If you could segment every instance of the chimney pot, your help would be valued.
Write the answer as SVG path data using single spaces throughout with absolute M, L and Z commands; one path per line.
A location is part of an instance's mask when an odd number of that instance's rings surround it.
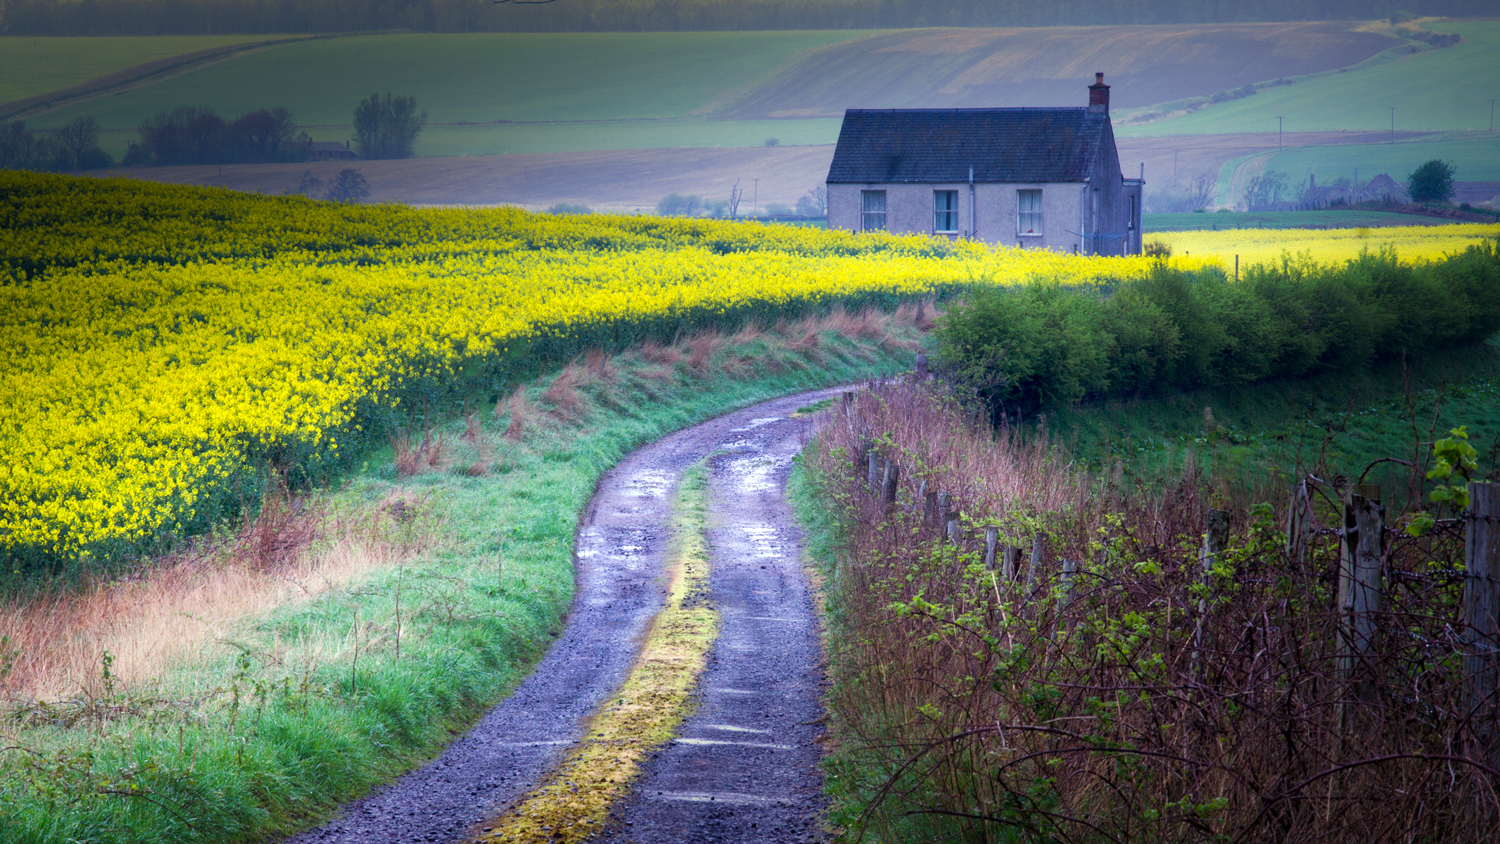
M 1094 113 L 1101 113 L 1108 114 L 1110 86 L 1106 85 L 1103 80 L 1104 75 L 1101 71 L 1095 73 L 1096 80 L 1093 85 L 1089 86 L 1089 112 Z

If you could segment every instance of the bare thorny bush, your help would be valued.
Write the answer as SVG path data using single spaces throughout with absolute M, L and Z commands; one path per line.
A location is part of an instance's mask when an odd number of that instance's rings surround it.
M 1459 621 L 1461 534 L 1441 528 L 1418 541 L 1392 532 L 1387 545 L 1388 596 L 1378 620 L 1378 653 L 1364 683 L 1354 689 L 1337 668 L 1337 532 L 1321 530 L 1304 565 L 1292 562 L 1285 549 L 1281 507 L 1205 499 L 1203 478 L 1186 477 L 1165 492 L 1124 489 L 1076 471 L 1040 436 L 984 428 L 927 384 L 901 383 L 860 394 L 830 417 L 813 454 L 818 473 L 844 513 L 847 545 L 829 584 L 838 641 L 832 706 L 849 764 L 838 767 L 866 808 L 857 831 L 967 841 L 1489 841 L 1500 824 L 1496 757 L 1494 708 L 1475 710 L 1466 698 L 1460 656 L 1473 647 Z M 949 490 L 967 533 L 958 546 L 944 543 L 924 506 L 925 490 Z M 1230 540 L 1205 584 L 1199 553 L 1211 506 L 1230 511 Z M 868 486 L 861 452 L 868 446 L 902 467 L 894 504 Z M 1015 580 L 983 565 L 983 527 L 998 524 L 1001 544 L 1023 548 Z M 1041 566 L 1031 572 L 1029 557 L 1040 532 Z M 1322 524 L 1340 524 L 1332 511 L 1319 513 Z

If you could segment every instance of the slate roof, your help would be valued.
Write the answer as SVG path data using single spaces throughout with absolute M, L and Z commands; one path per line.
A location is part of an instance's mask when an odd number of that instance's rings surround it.
M 995 109 L 947 109 L 847 110 L 827 180 L 831 183 L 966 182 L 972 165 L 976 182 L 1082 182 L 1090 176 L 1107 133 L 1108 114 L 1090 112 L 1087 108 L 1003 108 Z

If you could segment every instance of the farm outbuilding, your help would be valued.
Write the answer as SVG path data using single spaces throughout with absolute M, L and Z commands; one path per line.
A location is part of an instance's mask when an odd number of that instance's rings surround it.
M 1109 87 L 1097 73 L 1086 108 L 919 109 L 847 110 L 827 180 L 829 229 L 927 234 L 1087 254 L 1124 255 L 1141 253 L 1142 179 L 1123 178 L 1109 115 Z

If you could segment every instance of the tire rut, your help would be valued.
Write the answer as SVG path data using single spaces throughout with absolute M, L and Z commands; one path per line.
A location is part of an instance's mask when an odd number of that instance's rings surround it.
M 497 815 L 538 786 L 581 738 L 589 715 L 624 681 L 649 621 L 663 604 L 662 574 L 673 491 L 685 468 L 709 458 L 711 590 L 724 620 L 702 681 L 700 707 L 675 740 L 649 763 L 632 798 L 619 808 L 617 830 L 602 840 L 625 842 L 823 840 L 821 778 L 818 769 L 822 682 L 815 615 L 801 563 L 800 537 L 783 496 L 788 469 L 811 428 L 808 418 L 787 418 L 800 407 L 837 395 L 837 389 L 804 393 L 762 403 L 677 432 L 630 454 L 602 478 L 576 534 L 576 591 L 565 629 L 529 678 L 435 760 L 344 808 L 331 822 L 288 839 L 293 843 L 381 844 L 466 841 L 477 823 Z

